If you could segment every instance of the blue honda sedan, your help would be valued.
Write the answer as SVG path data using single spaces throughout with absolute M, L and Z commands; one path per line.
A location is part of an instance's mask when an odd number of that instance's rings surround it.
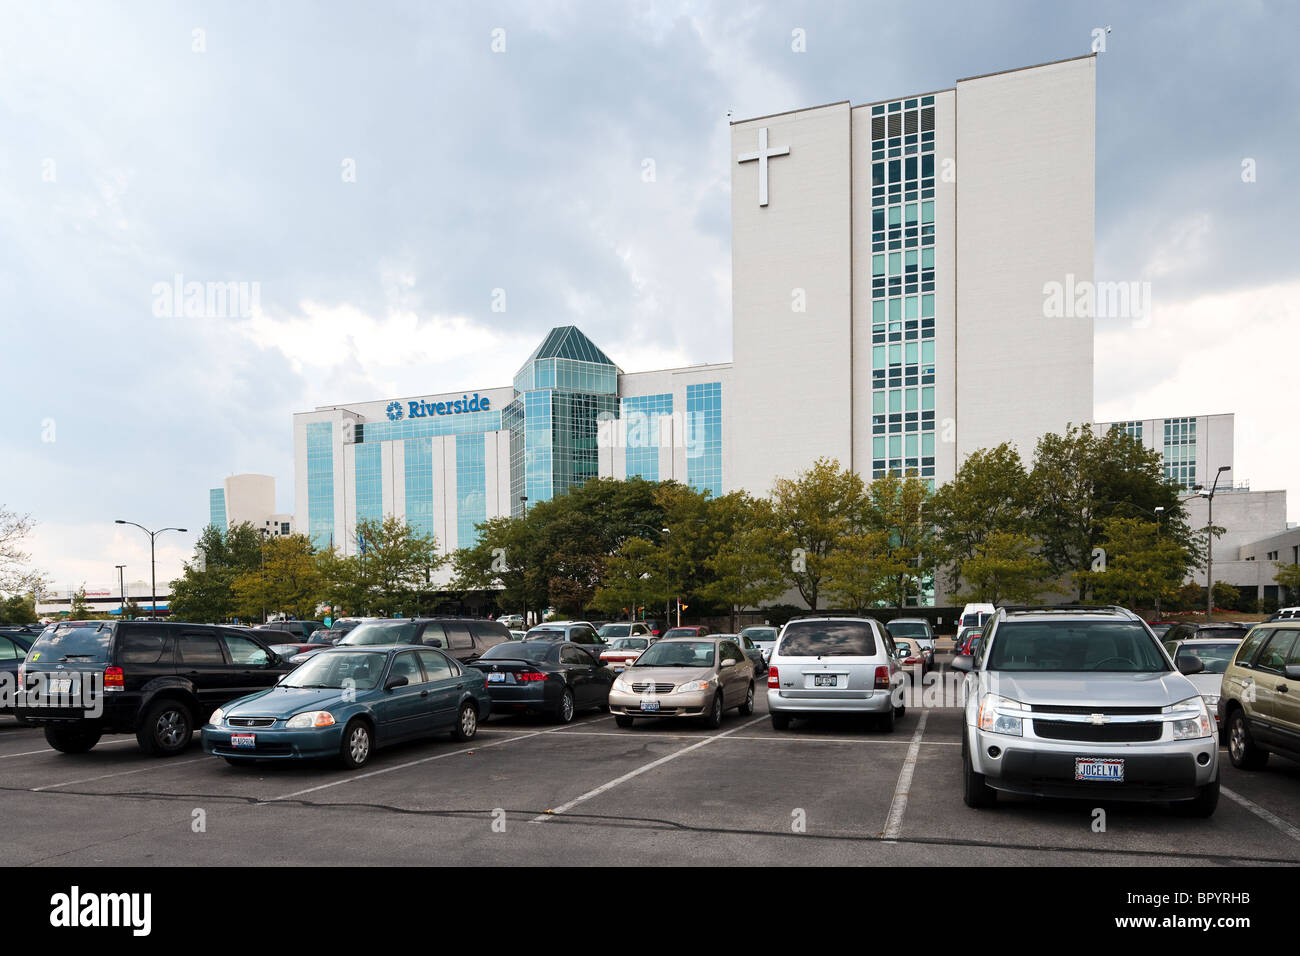
M 258 759 L 338 758 L 349 770 L 364 766 L 378 747 L 416 738 L 450 732 L 455 740 L 469 740 L 476 734 L 479 721 L 488 717 L 492 706 L 483 674 L 458 662 L 435 648 L 398 645 L 342 647 L 308 660 L 273 687 L 235 701 L 215 711 L 201 733 L 203 750 L 240 766 Z

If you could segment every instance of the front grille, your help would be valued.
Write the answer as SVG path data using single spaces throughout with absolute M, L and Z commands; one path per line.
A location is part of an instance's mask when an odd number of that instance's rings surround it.
M 284 756 L 293 754 L 292 744 L 258 744 L 255 748 L 237 747 L 222 745 L 213 746 L 213 752 L 220 756 L 241 756 L 246 757 L 269 756 Z
M 674 685 L 671 683 L 657 683 L 653 685 L 655 693 L 665 694 L 672 692 Z M 631 684 L 633 693 L 643 693 L 647 691 L 651 685 L 645 682 Z
M 1079 706 L 1046 704 L 1030 705 L 1030 711 L 1069 714 L 1082 714 L 1089 715 L 1095 713 L 1102 712 L 1103 708 L 1096 706 Z M 1130 707 L 1104 705 L 1104 713 L 1108 715 L 1157 715 L 1162 713 L 1162 708 L 1157 706 L 1153 707 L 1142 706 Z
M 226 721 L 229 726 L 247 728 L 267 728 L 273 726 L 275 722 L 275 718 L 261 718 L 229 717 Z
M 1164 725 L 1158 722 L 1146 723 L 1116 723 L 1101 725 L 1084 724 L 1064 721 L 1033 720 L 1034 733 L 1040 738 L 1104 743 L 1127 742 L 1150 742 L 1160 740 Z

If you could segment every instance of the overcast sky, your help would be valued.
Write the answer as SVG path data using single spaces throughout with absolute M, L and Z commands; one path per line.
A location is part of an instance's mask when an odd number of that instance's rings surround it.
M 956 79 L 1089 53 L 1094 27 L 1113 27 L 1097 67 L 1096 278 L 1151 281 L 1153 309 L 1149 324 L 1097 322 L 1096 411 L 1098 420 L 1236 412 L 1236 476 L 1259 488 L 1288 488 L 1300 462 L 1293 383 L 1300 342 L 1297 181 L 1300 7 L 1289 3 L 741 3 L 198 3 L 68 4 L 43 0 L 0 5 L 0 381 L 12 414 L 0 437 L 0 503 L 40 522 L 27 548 L 59 587 L 111 585 L 122 562 L 130 580 L 148 577 L 148 538 L 113 518 L 193 529 L 159 539 L 159 580 L 174 577 L 208 516 L 208 490 L 232 473 L 275 474 L 279 509 L 292 512 L 292 414 L 321 404 L 504 385 L 552 325 L 576 323 L 627 372 L 731 359 L 728 109 L 741 118 L 847 99 L 857 103 L 954 86 Z M 159 316 L 155 284 L 185 281 L 257 283 L 258 306 L 248 318 Z M 642 182 L 644 159 L 655 160 L 656 182 Z M 492 311 L 494 289 L 505 289 L 506 312 Z M 806 52 L 792 51 L 793 30 L 805 30 Z M 1243 182 L 1242 161 L 1253 160 L 1256 182 Z M 1300 518 L 1300 487 L 1289 508 Z

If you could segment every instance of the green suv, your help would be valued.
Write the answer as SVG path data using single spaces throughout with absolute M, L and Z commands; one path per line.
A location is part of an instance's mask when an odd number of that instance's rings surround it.
M 1218 710 L 1221 737 L 1227 745 L 1232 765 L 1242 769 L 1260 769 L 1265 766 L 1271 752 L 1300 761 L 1300 620 L 1279 621 L 1256 625 L 1242 642 L 1236 654 L 1224 673 Z

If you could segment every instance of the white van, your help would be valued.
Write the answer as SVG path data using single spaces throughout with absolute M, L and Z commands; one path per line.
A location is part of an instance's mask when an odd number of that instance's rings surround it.
M 992 616 L 995 610 L 994 604 L 989 603 L 967 603 L 964 607 L 958 622 L 956 641 L 956 646 L 960 647 L 963 643 L 966 631 L 981 628 Z

